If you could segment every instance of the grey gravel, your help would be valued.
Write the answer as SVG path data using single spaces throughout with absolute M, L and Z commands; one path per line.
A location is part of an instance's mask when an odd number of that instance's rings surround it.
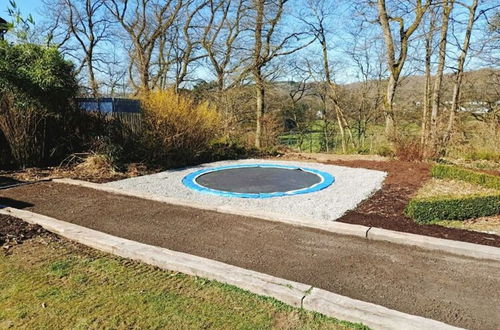
M 250 212 L 267 212 L 295 218 L 300 217 L 321 221 L 332 221 L 339 218 L 347 211 L 354 208 L 362 201 L 380 189 L 387 174 L 386 172 L 364 169 L 305 162 L 298 162 L 252 159 L 245 160 L 213 162 L 187 168 L 171 170 L 149 175 L 112 182 L 104 185 L 116 188 L 185 200 L 213 207 L 229 206 Z M 267 163 L 289 165 L 315 169 L 329 173 L 335 177 L 335 183 L 323 190 L 307 194 L 260 199 L 255 199 L 231 197 L 224 197 L 192 190 L 183 185 L 182 178 L 194 171 L 209 167 L 256 163 Z

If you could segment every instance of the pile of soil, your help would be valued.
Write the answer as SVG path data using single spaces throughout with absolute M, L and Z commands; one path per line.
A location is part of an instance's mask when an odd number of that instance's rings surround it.
M 25 241 L 39 236 L 51 237 L 55 237 L 55 235 L 48 232 L 40 226 L 36 225 L 30 224 L 21 220 L 6 215 L 0 214 L 0 244 L 4 251 L 8 251 L 11 247 L 16 245 L 21 244 Z
M 500 237 L 496 235 L 444 227 L 437 225 L 421 225 L 404 215 L 404 209 L 412 197 L 430 178 L 430 170 L 431 164 L 419 162 L 407 162 L 395 160 L 386 161 L 354 160 L 334 160 L 326 163 L 336 165 L 365 168 L 384 171 L 388 173 L 382 188 L 371 197 L 363 202 L 355 209 L 348 212 L 337 221 L 356 224 L 424 235 L 487 245 L 500 246 Z

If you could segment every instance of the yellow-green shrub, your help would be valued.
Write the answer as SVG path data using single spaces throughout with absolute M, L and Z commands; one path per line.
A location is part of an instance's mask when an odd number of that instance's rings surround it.
M 187 95 L 178 94 L 172 90 L 165 90 L 161 91 L 155 91 L 142 95 L 141 100 L 141 104 L 144 114 L 145 128 L 148 141 L 155 152 L 154 158 L 157 160 L 165 160 L 195 158 L 202 152 L 209 147 L 211 141 L 219 135 L 221 123 L 220 117 L 215 107 L 207 102 L 197 102 L 192 98 Z

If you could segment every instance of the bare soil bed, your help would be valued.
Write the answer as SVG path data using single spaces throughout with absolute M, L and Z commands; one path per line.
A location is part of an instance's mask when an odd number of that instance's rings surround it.
M 347 296 L 381 305 L 404 312 L 439 320 L 453 325 L 474 329 L 494 329 L 500 322 L 498 308 L 500 281 L 497 276 L 491 275 L 500 273 L 500 263 L 462 257 L 405 246 L 339 235 L 257 219 L 194 209 L 112 194 L 75 186 L 45 182 L 0 191 L 0 204 L 15 203 L 35 212 L 125 238 L 170 249 L 216 260 L 241 267 L 308 284 Z

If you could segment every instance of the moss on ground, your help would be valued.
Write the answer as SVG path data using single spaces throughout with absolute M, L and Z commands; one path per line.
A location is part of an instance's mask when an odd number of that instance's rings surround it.
M 340 321 L 317 314 L 291 307 L 273 299 L 258 296 L 232 286 L 185 275 L 161 270 L 144 264 L 111 256 L 64 241 L 50 241 L 46 238 L 38 238 L 14 247 L 8 255 L 0 254 L 0 328 L 112 328 L 116 329 L 133 328 L 200 328 L 255 329 L 271 328 L 286 329 L 307 329 L 324 328 L 331 329 L 364 328 L 363 326 Z
M 500 235 L 500 215 L 496 215 L 498 216 L 484 217 L 475 219 L 465 220 L 447 220 L 437 221 L 433 223 L 444 227 L 461 229 L 474 231 L 486 233 L 491 234 Z
M 460 197 L 469 195 L 480 194 L 495 194 L 499 192 L 495 189 L 483 187 L 478 185 L 466 182 L 459 180 L 452 180 L 432 178 L 421 188 L 420 188 L 415 197 L 420 198 L 426 198 L 442 196 L 453 196 Z

